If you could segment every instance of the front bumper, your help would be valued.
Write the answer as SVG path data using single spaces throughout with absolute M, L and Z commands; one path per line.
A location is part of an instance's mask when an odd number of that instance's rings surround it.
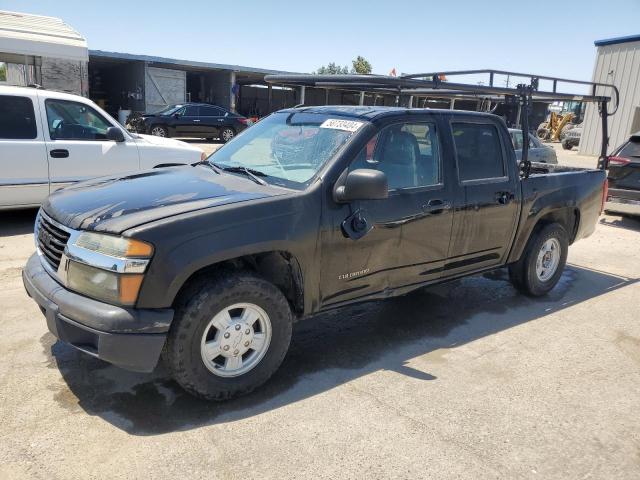
M 46 318 L 48 329 L 59 339 L 88 354 L 128 370 L 143 372 L 150 372 L 155 368 L 165 341 L 174 313 L 172 309 L 146 309 L 124 308 L 108 304 L 82 296 L 64 288 L 51 277 L 43 267 L 37 254 L 33 254 L 23 270 L 23 280 L 26 291 L 40 307 Z

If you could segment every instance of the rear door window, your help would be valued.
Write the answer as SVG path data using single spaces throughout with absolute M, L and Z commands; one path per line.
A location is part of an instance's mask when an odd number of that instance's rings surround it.
M 477 123 L 452 123 L 452 129 L 456 152 L 459 181 L 468 181 L 500 178 L 505 177 L 505 168 L 501 143 L 498 130 L 494 125 Z
M 211 117 L 217 117 L 224 116 L 225 112 L 222 110 L 215 107 L 210 107 L 204 106 L 206 107 L 200 107 L 200 116 Z
M 33 104 L 30 98 L 25 97 L 0 95 L 0 139 L 14 139 L 18 140 L 33 139 L 37 138 L 37 130 Z

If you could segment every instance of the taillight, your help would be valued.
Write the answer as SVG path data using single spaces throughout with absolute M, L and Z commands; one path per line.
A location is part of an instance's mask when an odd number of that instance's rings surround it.
M 609 179 L 605 178 L 603 185 L 602 197 L 601 202 L 600 214 L 602 214 L 604 210 L 605 203 L 607 199 L 608 193 L 608 180 Z
M 626 165 L 630 163 L 629 159 L 622 157 L 612 156 L 608 158 L 608 166 L 622 166 Z
M 247 118 L 237 118 L 238 121 L 244 125 L 248 125 L 249 121 Z

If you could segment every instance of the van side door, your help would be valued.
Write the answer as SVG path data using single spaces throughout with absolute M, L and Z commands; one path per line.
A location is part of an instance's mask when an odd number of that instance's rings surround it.
M 512 242 L 516 227 L 519 211 L 519 180 L 516 162 L 511 148 L 509 135 L 503 125 L 489 117 L 470 117 L 451 116 L 450 127 L 451 138 L 455 154 L 457 177 L 452 236 L 444 275 L 449 276 L 499 265 L 504 262 Z
M 0 95 L 0 207 L 38 205 L 45 199 L 49 192 L 48 166 L 45 146 L 42 129 L 40 128 L 38 103 L 33 100 L 36 96 Z

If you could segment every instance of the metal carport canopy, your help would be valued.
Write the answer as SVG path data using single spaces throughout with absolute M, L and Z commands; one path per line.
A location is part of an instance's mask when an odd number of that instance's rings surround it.
M 0 52 L 62 59 L 88 62 L 88 53 L 87 42 L 78 32 L 58 18 L 20 13 L 0 10 Z

